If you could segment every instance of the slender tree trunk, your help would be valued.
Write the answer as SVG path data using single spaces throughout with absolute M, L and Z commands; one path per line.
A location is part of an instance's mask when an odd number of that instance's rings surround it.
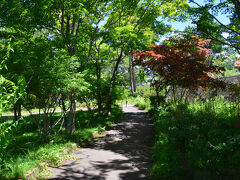
M 98 19 L 98 22 L 96 24 L 95 29 L 91 38 L 89 45 L 89 50 L 87 58 L 85 62 L 85 67 L 86 67 L 90 59 L 90 57 L 92 53 L 91 53 L 92 51 L 92 47 L 94 42 L 96 38 L 98 28 L 99 24 L 100 23 L 102 19 L 102 15 L 100 15 Z
M 73 93 L 70 101 L 70 108 L 68 120 L 66 124 L 66 133 L 69 134 L 73 134 L 75 131 L 75 118 L 76 106 L 76 102 L 73 97 Z
M 98 109 L 99 116 L 102 116 L 103 112 L 102 100 L 101 89 L 98 89 L 97 95 L 97 99 Z M 100 88 L 99 86 L 98 88 Z
M 186 95 L 184 101 L 184 103 L 188 103 L 188 99 L 189 91 L 187 90 L 186 94 L 185 92 Z
M 112 99 L 112 93 L 114 86 L 116 76 L 118 68 L 119 65 L 122 59 L 123 53 L 123 48 L 122 48 L 119 56 L 118 57 L 116 64 L 114 68 L 114 69 L 111 80 L 110 81 L 109 89 L 108 93 L 107 108 L 107 114 L 110 115 L 111 115 L 111 111 Z
M 132 94 L 134 97 L 134 92 L 136 92 L 136 86 L 135 73 L 135 69 L 133 65 L 133 60 L 134 56 L 131 54 L 129 54 L 129 70 L 130 84 Z
M 66 133 L 69 134 L 73 134 L 75 131 L 75 118 L 76 106 L 76 102 L 74 98 L 74 91 L 72 91 L 70 99 L 70 107 L 68 119 L 66 119 L 65 130 L 66 128 Z M 69 55 L 72 56 L 76 53 L 76 44 L 73 48 L 71 45 L 71 48 L 69 50 Z M 75 71 L 73 70 L 72 70 L 73 72 Z
M 132 80 L 133 82 L 132 78 L 133 80 L 132 75 L 132 67 L 131 69 L 132 63 L 132 57 L 131 56 L 133 55 L 129 54 L 129 74 L 130 80 L 130 84 L 132 95 L 133 97 L 134 93 L 133 83 Z
M 112 93 L 113 85 L 111 82 L 109 89 L 109 94 L 107 104 L 107 114 L 110 115 L 111 115 L 111 111 L 112 99 Z
M 100 51 L 100 47 L 97 48 L 98 52 L 98 57 L 96 61 L 96 66 L 97 82 L 97 100 L 98 108 L 99 116 L 102 116 L 103 114 L 102 98 L 102 92 L 101 94 L 102 90 L 101 77 L 101 62 Z
M 48 116 L 48 112 L 47 114 L 46 110 L 44 110 L 44 129 L 45 141 L 48 142 L 50 141 L 50 121 Z
M 132 57 L 132 77 L 133 87 L 133 91 L 136 92 L 136 83 L 135 70 L 135 66 L 133 66 L 134 56 L 133 54 Z
M 42 133 L 41 120 L 41 110 L 39 107 L 39 112 L 37 120 L 38 127 L 39 135 L 40 139 L 42 139 Z
M 20 120 L 21 116 L 21 104 L 19 104 L 18 109 L 18 117 Z
M 15 105 L 14 103 L 14 120 L 15 122 L 19 119 L 21 118 L 21 104 L 20 103 L 16 103 Z
M 66 127 L 66 110 L 65 101 L 65 97 L 62 95 L 61 101 L 62 107 L 63 121 L 64 126 Z

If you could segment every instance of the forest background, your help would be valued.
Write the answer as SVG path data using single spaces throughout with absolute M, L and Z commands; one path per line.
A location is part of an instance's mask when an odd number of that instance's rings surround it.
M 91 137 L 91 133 L 96 130 L 101 130 L 112 124 L 121 113 L 119 105 L 128 98 L 129 102 L 137 104 L 143 108 L 151 109 L 155 122 L 156 132 L 155 149 L 153 153 L 154 164 L 152 170 L 152 176 L 159 178 L 180 177 L 186 174 L 194 179 L 198 177 L 215 178 L 226 176 L 238 177 L 239 168 L 236 161 L 239 154 L 239 88 L 237 83 L 228 83 L 218 78 L 238 74 L 239 70 L 232 65 L 239 55 L 239 38 L 240 4 L 238 0 L 205 1 L 181 0 L 134 0 L 130 1 L 120 0 L 107 1 L 101 0 L 73 0 L 69 1 L 55 0 L 44 0 L 40 1 L 32 0 L 23 1 L 19 0 L 0 0 L 0 57 L 1 61 L 0 72 L 0 113 L 5 114 L 13 110 L 14 118 L 2 116 L 0 126 L 1 138 L 0 147 L 1 175 L 4 179 L 23 177 L 26 172 L 46 160 L 49 164 L 58 162 L 64 157 L 56 153 L 75 142 L 82 143 Z M 183 32 L 176 31 L 170 26 L 174 22 L 185 22 L 189 21 L 196 26 L 186 27 Z M 87 107 L 88 111 L 76 111 L 80 107 Z M 22 117 L 22 111 L 26 111 L 30 114 Z M 234 158 L 225 158 L 230 152 Z M 184 145 L 178 150 L 179 142 Z M 154 44 L 160 45 L 155 47 L 149 47 Z M 223 97 L 221 92 L 228 92 Z

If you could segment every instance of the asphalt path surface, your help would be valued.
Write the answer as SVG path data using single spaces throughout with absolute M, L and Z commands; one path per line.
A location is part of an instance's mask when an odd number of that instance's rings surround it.
M 88 180 L 127 180 L 150 179 L 149 174 L 149 170 L 151 166 L 151 157 L 153 133 L 153 129 L 152 121 L 148 116 L 146 112 L 133 106 L 123 107 L 124 114 L 119 122 L 114 125 L 107 131 L 105 136 L 95 139 L 85 146 L 73 153 L 74 159 L 76 160 L 70 160 L 66 161 L 59 167 L 50 169 L 53 175 L 51 179 L 60 179 L 73 180 L 77 179 Z

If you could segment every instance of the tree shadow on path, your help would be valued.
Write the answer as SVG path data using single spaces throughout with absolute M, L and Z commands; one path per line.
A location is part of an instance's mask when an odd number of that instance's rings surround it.
M 149 169 L 151 166 L 151 156 L 153 133 L 152 120 L 148 116 L 146 112 L 139 110 L 135 107 L 131 107 L 127 108 L 124 108 L 125 114 L 118 123 L 111 127 L 111 128 L 104 137 L 99 138 L 92 141 L 84 147 L 74 153 L 75 157 L 79 158 L 79 161 L 75 160 L 65 162 L 62 166 L 52 169 L 53 177 L 52 179 L 73 179 L 96 180 L 108 180 L 121 179 L 126 180 L 145 179 L 149 179 Z

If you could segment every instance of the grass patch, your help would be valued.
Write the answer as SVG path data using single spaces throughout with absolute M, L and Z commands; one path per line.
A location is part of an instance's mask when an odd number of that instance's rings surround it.
M 135 97 L 129 97 L 128 101 L 130 105 L 131 104 L 136 105 L 138 107 L 143 110 L 150 110 L 151 108 L 151 102 L 149 98 L 148 97 L 144 97 L 139 96 Z
M 7 128 L 13 124 L 13 120 L 10 118 L 2 120 L 0 127 L 1 136 L 0 149 L 1 150 L 0 155 L 0 179 L 16 179 L 23 178 L 24 174 L 35 167 L 39 167 L 41 162 L 45 162 L 49 166 L 55 165 L 64 159 L 68 157 L 69 152 L 64 151 L 66 148 L 71 147 L 76 143 L 80 145 L 86 142 L 91 140 L 93 132 L 100 129 L 104 129 L 109 126 L 117 120 L 121 115 L 121 110 L 116 107 L 113 111 L 112 116 L 108 117 L 107 116 L 92 120 L 91 117 L 87 111 L 78 111 L 76 114 L 76 131 L 73 135 L 69 135 L 65 133 L 63 128 L 59 133 L 55 134 L 52 132 L 50 143 L 47 144 L 41 141 L 38 133 L 37 124 L 35 120 L 29 116 L 24 117 L 22 122 L 19 122 L 18 126 L 12 128 L 12 133 L 3 133 Z M 56 120 L 61 114 L 57 113 L 52 117 L 52 121 Z M 57 130 L 60 127 L 56 127 Z

